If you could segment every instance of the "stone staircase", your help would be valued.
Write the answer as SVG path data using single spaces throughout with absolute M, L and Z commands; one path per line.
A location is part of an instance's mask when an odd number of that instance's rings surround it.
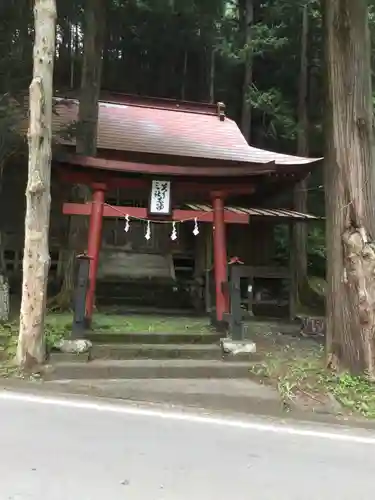
M 238 379 L 248 378 L 250 364 L 256 359 L 256 354 L 227 355 L 223 353 L 220 343 L 221 334 L 215 332 L 195 334 L 191 333 L 179 334 L 143 333 L 138 334 L 98 333 L 92 332 L 86 336 L 92 341 L 93 345 L 89 353 L 79 355 L 73 354 L 51 353 L 49 360 L 50 368 L 46 374 L 47 380 L 76 379 L 94 380 L 101 379 Z

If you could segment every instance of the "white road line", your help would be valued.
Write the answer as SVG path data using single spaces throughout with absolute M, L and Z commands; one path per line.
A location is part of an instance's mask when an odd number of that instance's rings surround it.
M 319 431 L 311 429 L 301 428 L 280 423 L 278 424 L 264 423 L 214 417 L 180 412 L 167 410 L 160 410 L 130 406 L 69 399 L 65 398 L 44 397 L 22 393 L 6 391 L 0 391 L 0 400 L 21 402 L 41 405 L 56 406 L 73 409 L 86 410 L 143 417 L 149 417 L 167 420 L 182 421 L 191 423 L 206 424 L 250 430 L 260 432 L 271 432 L 276 434 L 325 439 L 326 440 L 337 441 L 361 444 L 375 445 L 375 437 L 355 435 L 350 433 Z

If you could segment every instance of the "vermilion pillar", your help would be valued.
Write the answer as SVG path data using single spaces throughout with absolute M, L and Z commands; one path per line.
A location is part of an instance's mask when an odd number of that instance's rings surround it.
M 215 288 L 216 290 L 216 318 L 218 322 L 224 321 L 224 314 L 228 309 L 227 296 L 226 292 L 223 288 L 223 284 L 227 281 L 227 260 L 226 237 L 224 215 L 224 201 L 223 196 L 216 192 L 213 196 L 213 239 L 214 261 Z
M 89 226 L 88 243 L 88 257 L 90 258 L 89 277 L 89 284 L 86 299 L 86 321 L 90 324 L 92 317 L 95 300 L 96 281 L 97 275 L 100 251 L 102 234 L 103 216 L 106 186 L 102 184 L 95 184 L 91 187 L 93 188 L 91 211 Z

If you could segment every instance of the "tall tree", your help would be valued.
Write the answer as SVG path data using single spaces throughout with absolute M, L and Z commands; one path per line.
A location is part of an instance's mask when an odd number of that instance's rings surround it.
M 30 110 L 29 133 L 29 161 L 28 180 L 26 193 L 25 241 L 24 250 L 22 295 L 19 338 L 17 352 L 17 361 L 20 367 L 25 367 L 29 368 L 44 361 L 44 323 L 49 265 L 50 261 L 48 240 L 50 212 L 50 192 L 52 124 L 53 73 L 55 49 L 56 4 L 54 0 L 35 0 L 34 9 L 35 29 L 33 78 L 30 87 L 30 99 L 29 104 Z
M 253 62 L 252 47 L 252 27 L 254 19 L 254 9 L 253 0 L 239 0 L 240 16 L 244 38 L 244 49 L 245 53 L 244 70 L 244 74 L 242 94 L 241 130 L 248 142 L 251 140 L 251 103 L 249 97 L 250 88 L 252 84 L 253 74 L 253 70 L 252 66 Z
M 98 104 L 100 93 L 102 69 L 102 58 L 104 39 L 105 17 L 105 0 L 87 0 L 85 11 L 84 42 L 84 49 L 82 73 L 80 101 L 79 110 L 79 128 L 77 138 L 77 153 L 89 156 L 95 156 L 97 147 Z
M 105 18 L 105 0 L 86 0 L 84 31 L 84 47 L 78 124 L 76 142 L 76 149 L 79 154 L 90 156 L 96 156 L 97 144 L 98 104 L 100 93 L 102 69 L 102 57 L 104 40 Z M 57 299 L 58 305 L 63 308 L 68 308 L 71 303 L 74 287 L 74 274 L 76 253 L 84 250 L 87 243 L 87 224 L 83 218 L 76 217 L 71 220 L 69 233 L 70 247 L 66 262 L 62 289 Z M 74 186 L 74 196 L 80 200 L 87 201 L 91 195 L 86 185 Z
M 329 364 L 335 368 L 347 368 L 353 373 L 367 373 L 371 378 L 375 378 L 374 355 L 375 312 L 375 246 L 372 240 L 375 236 L 374 171 L 372 146 L 373 142 L 373 113 L 370 58 L 371 54 L 367 0 L 323 0 L 326 43 L 327 96 L 326 111 L 326 146 L 325 175 L 327 228 L 328 292 L 327 310 L 328 324 L 327 347 Z
M 308 112 L 308 54 L 309 10 L 308 1 L 302 6 L 301 25 L 300 64 L 300 70 L 298 92 L 298 118 L 297 141 L 297 154 L 301 156 L 308 156 L 308 131 L 309 127 Z M 299 301 L 303 301 L 303 292 L 307 279 L 307 228 L 305 223 L 295 223 L 293 230 L 293 242 L 295 249 L 295 259 L 294 263 L 296 275 L 296 285 Z M 301 213 L 307 213 L 307 190 L 308 184 L 307 179 L 304 179 L 296 185 L 294 191 L 294 208 Z

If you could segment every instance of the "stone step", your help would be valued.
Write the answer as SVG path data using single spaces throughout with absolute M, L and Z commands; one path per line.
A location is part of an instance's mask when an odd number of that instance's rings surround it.
M 244 362 L 209 360 L 184 360 L 180 359 L 174 360 L 95 360 L 87 362 L 57 362 L 46 367 L 44 378 L 48 380 L 75 379 L 162 379 L 171 378 L 176 379 L 215 378 L 221 379 L 228 378 L 245 378 L 249 376 L 250 362 Z
M 72 362 L 89 361 L 97 359 L 120 360 L 145 359 L 165 360 L 170 359 L 198 359 L 219 360 L 223 358 L 223 354 L 222 350 L 218 345 L 212 344 L 114 344 L 100 344 L 94 343 L 89 353 L 75 354 L 56 352 L 52 352 L 48 358 L 51 363 L 66 361 Z
M 223 335 L 217 332 L 207 333 L 123 333 L 101 332 L 87 332 L 85 335 L 86 338 L 97 344 L 218 344 Z
M 198 359 L 221 360 L 223 355 L 222 350 L 218 345 L 212 344 L 94 344 L 91 350 L 90 359 L 112 359 L 116 360 L 137 359 Z
M 178 359 L 193 360 L 209 360 L 254 361 L 260 357 L 255 353 L 245 353 L 233 355 L 224 353 L 222 349 L 217 345 L 213 344 L 98 344 L 94 343 L 90 352 L 79 354 L 74 354 L 58 352 L 51 352 L 47 360 L 51 363 L 62 362 L 83 362 L 91 361 L 96 359 L 119 360 L 151 359 L 158 360 Z
M 46 361 L 48 364 L 64 362 L 75 363 L 90 362 L 90 352 L 80 353 L 66 353 L 58 351 L 51 351 L 47 356 Z
M 205 379 L 194 378 L 196 379 L 149 379 L 93 380 L 51 381 L 43 384 L 43 389 L 47 388 L 55 393 L 60 391 L 66 393 L 81 394 L 130 401 L 160 404 L 180 405 L 184 407 L 193 407 L 208 410 L 215 410 L 250 414 L 283 415 L 283 404 L 277 390 L 268 386 L 261 385 L 248 378 L 226 379 L 217 379 L 213 378 Z

